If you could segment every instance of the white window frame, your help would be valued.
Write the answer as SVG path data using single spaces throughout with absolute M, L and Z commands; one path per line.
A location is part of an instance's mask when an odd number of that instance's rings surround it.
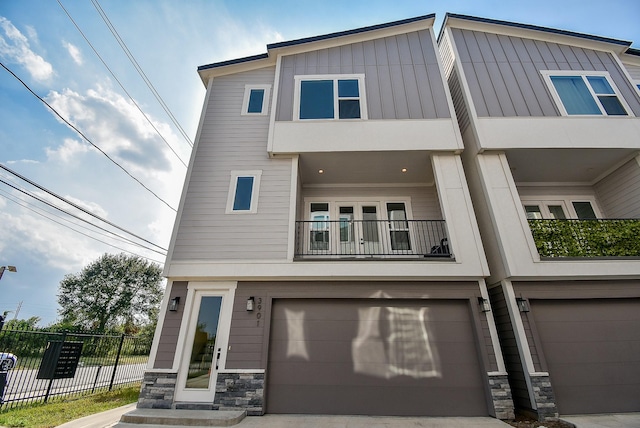
M 230 179 L 229 190 L 225 214 L 255 214 L 258 210 L 258 202 L 260 185 L 262 170 L 239 171 L 235 170 L 230 172 L 231 177 Z M 253 177 L 253 182 L 250 207 L 249 210 L 233 210 L 238 179 L 241 177 Z
M 241 115 L 258 116 L 263 116 L 268 114 L 268 108 L 271 89 L 271 85 L 267 84 L 245 84 L 245 89 L 242 107 Z M 257 113 L 252 113 L 248 111 L 250 96 L 252 90 L 264 90 L 264 95 L 262 105 L 261 112 Z
M 610 85 L 618 99 L 626 111 L 628 115 L 616 115 L 612 117 L 634 117 L 634 113 L 629 106 L 607 71 L 587 71 L 565 70 L 541 70 L 540 72 L 554 100 L 560 111 L 562 116 L 575 117 L 605 117 L 609 116 L 600 101 L 597 95 L 586 78 L 588 76 L 604 77 Z M 568 114 L 564 105 L 551 79 L 554 76 L 570 76 L 581 77 L 590 93 L 597 106 L 601 110 L 601 115 L 582 115 Z
M 554 196 L 550 195 L 548 196 L 529 196 L 521 197 L 521 203 L 524 211 L 524 207 L 530 205 L 538 205 L 540 208 L 544 219 L 550 219 L 548 205 L 557 205 L 557 201 L 564 203 L 565 214 L 568 219 L 579 219 L 572 202 L 589 202 L 597 218 L 599 219 L 603 218 L 600 210 L 595 198 L 590 196 L 556 195 Z
M 294 81 L 295 85 L 294 90 L 293 120 L 298 121 L 354 121 L 367 120 L 368 118 L 365 85 L 365 74 L 329 74 L 327 75 L 294 75 Z M 301 81 L 311 81 L 313 80 L 332 80 L 334 91 L 334 118 L 310 119 L 300 119 L 300 107 Z M 360 107 L 360 118 L 348 119 L 339 119 L 339 112 L 338 80 L 358 80 L 359 97 Z M 342 99 L 357 99 L 352 97 Z

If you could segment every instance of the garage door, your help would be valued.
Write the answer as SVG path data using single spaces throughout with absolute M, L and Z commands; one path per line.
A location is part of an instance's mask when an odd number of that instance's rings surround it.
M 596 299 L 588 300 L 531 301 L 531 309 L 542 345 L 558 407 L 559 414 L 626 412 L 640 411 L 640 299 Z
M 395 301 L 331 299 L 282 299 L 273 302 L 266 403 L 268 413 L 462 416 L 487 415 L 482 377 L 468 305 L 466 301 Z

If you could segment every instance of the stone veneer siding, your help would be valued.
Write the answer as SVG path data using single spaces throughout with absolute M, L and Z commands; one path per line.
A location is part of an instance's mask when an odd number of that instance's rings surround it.
M 146 371 L 143 378 L 139 399 L 137 403 L 137 408 L 171 409 L 173 404 L 177 377 L 177 373 Z
M 506 420 L 510 420 L 515 418 L 514 410 L 514 406 L 507 374 L 488 374 L 490 390 L 496 418 Z
M 530 376 L 536 404 L 537 408 L 538 418 L 541 421 L 558 418 L 558 411 L 556 406 L 555 397 L 550 381 L 548 373 L 532 373 Z
M 264 414 L 264 382 L 265 376 L 264 372 L 247 373 L 247 372 L 236 373 L 232 372 L 217 373 L 216 391 L 214 405 L 214 410 L 246 410 L 248 416 L 259 416 Z

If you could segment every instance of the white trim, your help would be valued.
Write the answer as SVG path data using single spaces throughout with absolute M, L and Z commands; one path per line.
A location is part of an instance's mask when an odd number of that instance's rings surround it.
M 271 91 L 271 84 L 246 84 L 245 89 L 241 113 L 241 115 L 256 116 L 267 115 L 268 113 L 269 99 Z M 252 90 L 264 90 L 264 93 L 262 102 L 261 111 L 257 113 L 248 112 L 248 107 L 250 99 L 250 95 Z
M 269 122 L 269 127 L 267 139 L 267 151 L 271 157 L 273 150 L 274 134 L 275 128 L 276 116 L 280 79 L 282 59 L 281 55 L 278 55 L 277 57 L 275 69 L 273 92 L 273 96 L 271 102 L 271 110 Z
M 597 96 L 603 94 L 596 94 L 591 85 L 586 78 L 588 76 L 604 77 L 610 85 L 619 101 L 626 111 L 629 117 L 635 116 L 632 110 L 629 106 L 607 71 L 590 71 L 568 70 L 540 70 L 540 71 L 553 99 L 562 115 L 563 116 L 598 117 L 605 116 L 609 116 Z M 581 77 L 590 93 L 595 103 L 601 111 L 601 115 L 571 114 L 567 113 L 566 109 L 558 93 L 556 88 L 551 79 L 553 76 L 564 76 Z M 624 117 L 624 115 L 613 115 L 617 117 Z
M 597 218 L 603 218 L 597 202 L 595 196 L 575 195 L 567 194 L 569 195 L 549 195 L 521 196 L 520 199 L 524 209 L 524 205 L 532 205 L 536 204 L 541 207 L 541 211 L 544 219 L 551 219 L 548 209 L 548 205 L 555 203 L 562 203 L 567 219 L 579 219 L 573 205 L 574 202 L 588 202 L 590 203 Z
M 334 121 L 338 120 L 343 121 L 351 121 L 368 120 L 365 84 L 365 74 L 326 74 L 324 75 L 294 75 L 294 90 L 293 121 Z M 300 111 L 300 87 L 302 81 L 311 81 L 314 80 L 333 80 L 333 86 L 334 118 L 312 119 L 300 119 L 299 115 Z M 338 80 L 357 80 L 358 84 L 359 94 L 358 98 L 347 98 L 350 99 L 358 99 L 360 106 L 360 118 L 352 119 L 339 119 L 339 107 L 338 84 Z
M 241 171 L 233 170 L 230 173 L 231 178 L 230 179 L 229 190 L 225 214 L 253 214 L 257 213 L 258 207 L 258 201 L 262 170 Z M 238 179 L 241 177 L 252 177 L 253 179 L 251 201 L 249 210 L 233 210 Z

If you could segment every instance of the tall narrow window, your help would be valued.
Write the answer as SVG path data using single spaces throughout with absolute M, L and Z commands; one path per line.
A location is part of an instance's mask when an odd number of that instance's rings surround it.
M 310 251 L 328 251 L 330 242 L 329 241 L 329 203 L 310 203 L 310 217 L 312 220 L 310 227 Z
M 405 205 L 404 203 L 387 203 L 387 213 L 389 221 L 389 225 L 391 244 L 392 250 L 411 250 L 411 246 L 409 232 L 409 224 L 407 220 Z
M 257 212 L 258 199 L 261 171 L 232 171 L 226 213 L 253 213 Z
M 270 94 L 271 85 L 259 85 L 246 85 L 244 95 L 242 110 L 242 115 L 266 115 L 268 110 L 267 105 Z

